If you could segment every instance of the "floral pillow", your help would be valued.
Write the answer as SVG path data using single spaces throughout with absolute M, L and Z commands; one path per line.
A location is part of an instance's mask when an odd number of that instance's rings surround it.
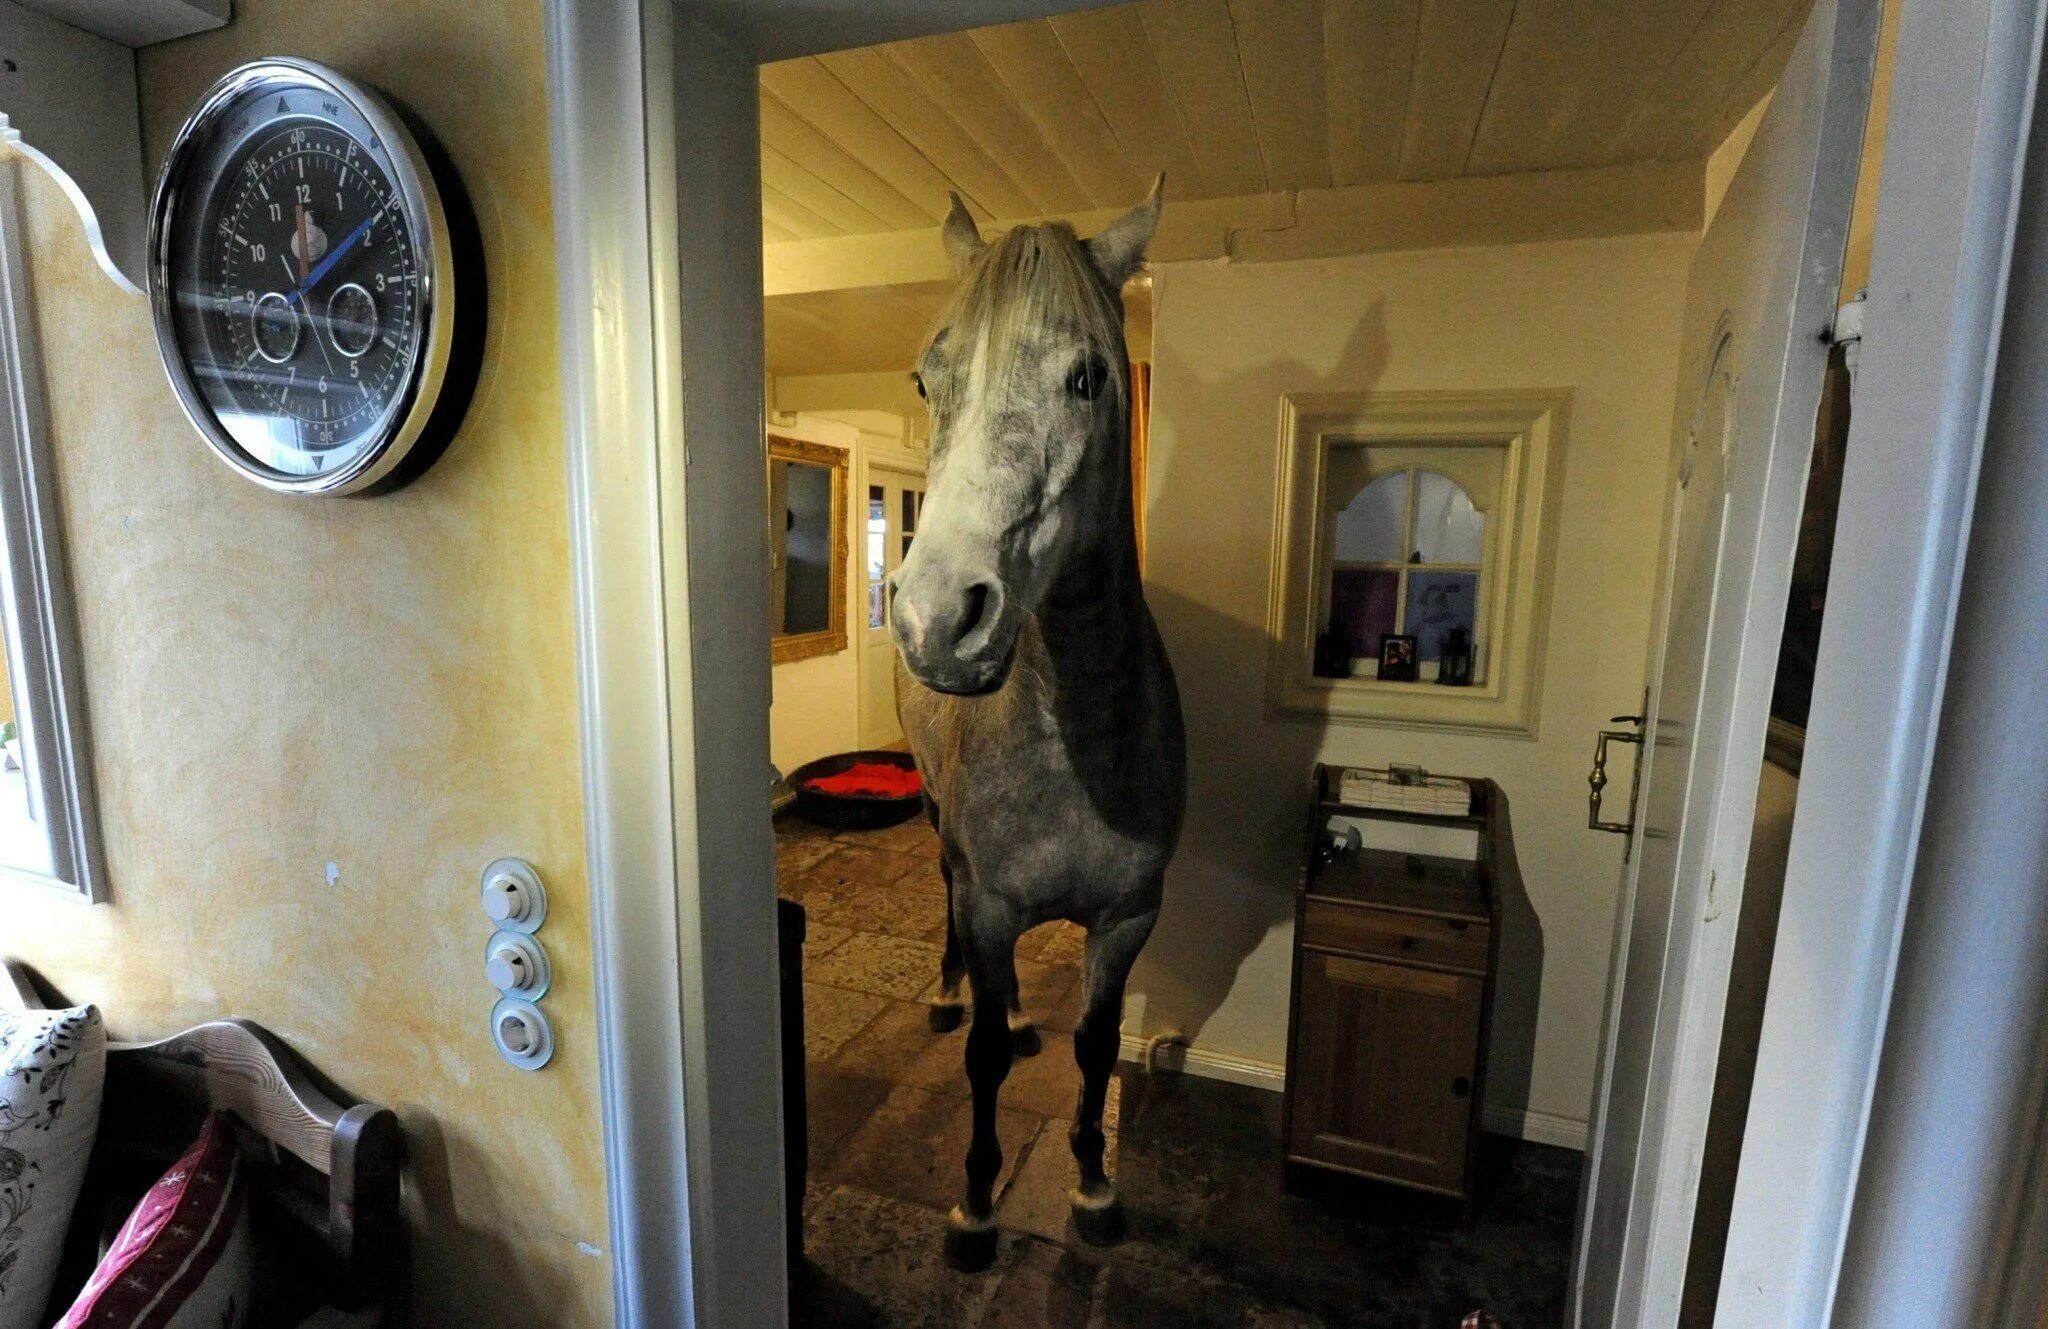
M 0 1011 L 0 1329 L 36 1329 L 49 1295 L 97 1130 L 104 1079 L 106 1038 L 97 1010 L 89 1006 L 57 1011 Z

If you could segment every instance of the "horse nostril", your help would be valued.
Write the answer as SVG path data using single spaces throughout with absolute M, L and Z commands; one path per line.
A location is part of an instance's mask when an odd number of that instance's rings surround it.
M 957 640 L 963 640 L 974 632 L 981 621 L 987 605 L 989 588 L 987 583 L 981 582 L 969 586 L 964 595 L 963 605 L 958 624 Z

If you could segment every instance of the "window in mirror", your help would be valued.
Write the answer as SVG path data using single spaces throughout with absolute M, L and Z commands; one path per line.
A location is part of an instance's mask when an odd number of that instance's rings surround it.
M 771 581 L 770 617 L 773 661 L 781 662 L 837 652 L 846 649 L 846 566 L 849 558 L 846 519 L 846 455 L 838 448 L 770 435 L 768 451 L 768 535 Z
M 866 573 L 868 626 L 873 630 L 886 626 L 886 546 L 888 531 L 885 487 L 871 484 L 868 489 L 865 564 Z
M 1339 636 L 1349 653 L 1353 673 L 1374 674 L 1383 635 L 1415 636 L 1423 679 L 1435 679 L 1447 638 L 1459 629 L 1473 646 L 1474 678 L 1483 674 L 1481 610 L 1486 518 L 1465 488 L 1449 476 L 1413 463 L 1374 476 L 1346 502 L 1344 496 L 1347 478 L 1372 474 L 1373 459 L 1439 462 L 1479 474 L 1497 494 L 1502 450 L 1468 446 L 1455 455 L 1437 448 L 1368 449 L 1354 446 L 1334 449 L 1329 464 L 1332 502 L 1342 502 L 1331 523 L 1327 629 Z
M 1353 723 L 1533 733 L 1549 582 L 1551 512 L 1558 492 L 1568 397 L 1560 392 L 1297 393 L 1283 402 L 1270 600 L 1268 696 L 1275 709 Z M 1377 675 L 1383 640 L 1413 637 L 1412 671 L 1386 680 Z
M 4 631 L 5 673 L 0 724 L 0 879 L 28 881 L 91 900 L 105 899 L 106 890 L 90 770 L 83 688 L 55 486 L 57 479 L 28 295 L 21 218 L 12 172 L 0 167 L 0 501 L 0 631 Z

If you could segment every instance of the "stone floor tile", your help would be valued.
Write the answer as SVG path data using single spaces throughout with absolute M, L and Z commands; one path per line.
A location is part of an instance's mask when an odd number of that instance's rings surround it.
M 804 955 L 807 962 L 828 953 L 854 934 L 850 928 L 812 922 L 807 918 L 806 935 L 804 945 Z
M 958 1274 L 945 1265 L 941 1247 L 944 1217 L 940 1211 L 870 1193 L 854 1186 L 837 1186 L 816 1206 L 806 1229 L 807 1259 L 791 1283 L 792 1329 L 969 1329 L 984 1316 L 1018 1255 L 1023 1239 L 1004 1235 L 995 1267 L 980 1274 Z
M 911 855 L 888 850 L 838 842 L 833 850 L 803 870 L 809 877 L 837 888 L 858 890 L 894 882 L 922 866 L 923 861 Z
M 941 944 L 945 937 L 947 920 L 943 898 L 900 889 L 893 884 L 864 889 L 834 910 L 834 916 L 861 930 Z
M 841 989 L 807 977 L 804 992 L 804 1039 L 806 1056 L 812 1060 L 829 1061 L 842 1046 L 862 1030 L 888 1004 L 887 997 L 856 990 Z
M 806 961 L 806 985 L 816 983 L 905 1000 L 913 999 L 930 987 L 938 970 L 943 948 L 936 944 L 858 931 L 815 962 Z
M 843 1143 L 821 1170 L 821 1178 L 943 1212 L 958 1202 L 965 1188 L 964 1159 L 972 1131 L 972 1107 L 968 1101 L 907 1086 L 895 1086 Z M 1000 1107 L 997 1114 L 997 1135 L 1005 1161 L 996 1183 L 998 1196 L 1009 1181 L 1018 1162 L 1043 1125 L 1042 1118 Z M 935 1228 L 929 1236 L 935 1246 L 939 1235 Z
M 808 1061 L 805 1068 L 808 1135 L 807 1177 L 815 1181 L 850 1136 L 884 1100 L 893 1086 L 890 1080 L 850 1073 L 824 1061 Z

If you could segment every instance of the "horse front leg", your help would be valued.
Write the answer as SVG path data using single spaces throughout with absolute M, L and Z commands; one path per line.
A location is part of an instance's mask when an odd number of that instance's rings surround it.
M 928 1008 L 928 1024 L 933 1033 L 952 1033 L 962 1022 L 967 1004 L 960 991 L 966 970 L 959 939 L 953 870 L 943 857 L 939 866 L 947 894 L 947 923 L 944 949 L 941 962 L 940 992 L 931 999 Z
M 1075 1056 L 1083 1081 L 1069 1142 L 1078 1167 L 1079 1183 L 1069 1197 L 1076 1229 L 1085 1241 L 1098 1246 L 1117 1244 L 1124 1236 L 1125 1222 L 1121 1200 L 1103 1165 L 1106 1143 L 1102 1122 L 1108 1086 L 1118 1057 L 1123 1000 L 1128 974 L 1156 921 L 1156 909 L 1089 932 L 1086 945 L 1085 1010 L 1074 1036 Z
M 999 911 L 988 907 L 980 918 L 956 901 L 955 916 L 960 919 L 974 1010 L 964 1056 L 972 1097 L 972 1137 L 965 1159 L 966 1189 L 963 1201 L 950 1212 L 944 1250 L 949 1265 L 965 1273 L 988 1269 L 998 1252 L 993 1190 L 1004 1159 L 997 1131 L 998 1092 L 1010 1069 L 1012 1053 L 1008 1011 L 1016 988 L 1013 954 L 1018 930 L 1009 919 L 986 917 Z

